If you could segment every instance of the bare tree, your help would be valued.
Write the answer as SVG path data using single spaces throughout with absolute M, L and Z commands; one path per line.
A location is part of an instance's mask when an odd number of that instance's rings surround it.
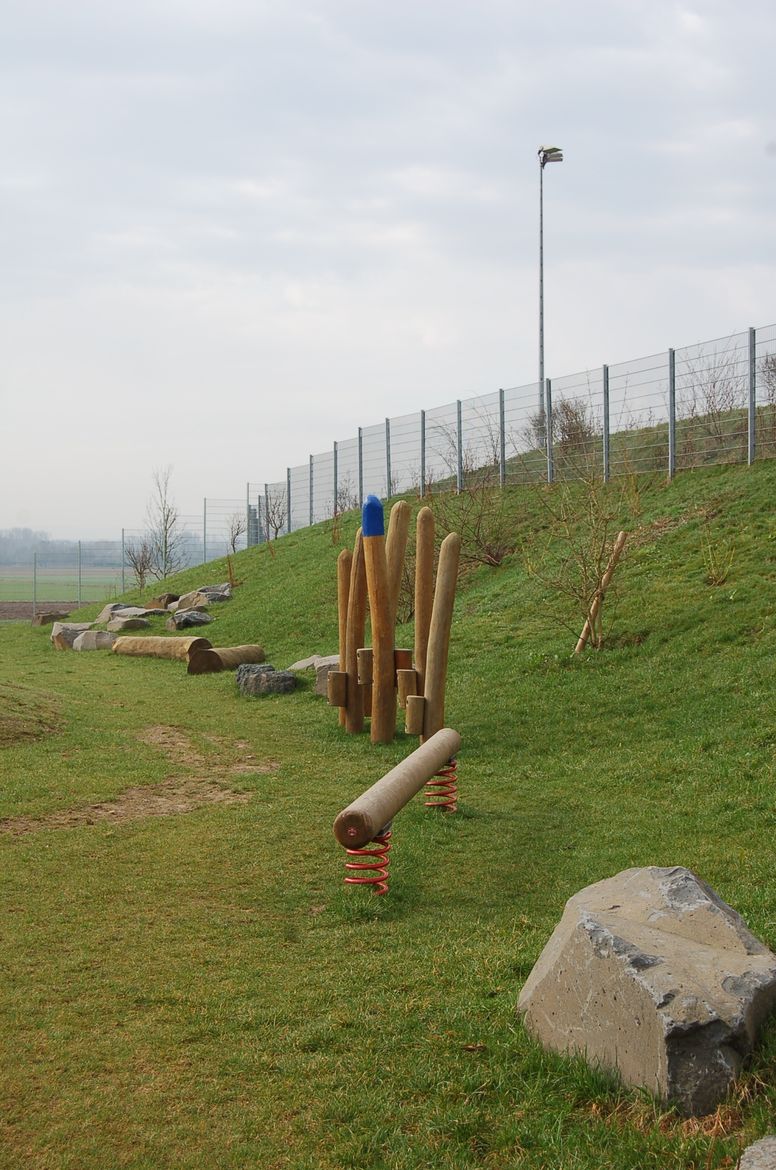
M 125 545 L 124 553 L 125 559 L 131 568 L 138 588 L 141 593 L 144 589 L 153 564 L 153 548 L 151 542 L 146 536 L 138 540 L 130 542 Z
M 267 534 L 272 533 L 272 539 L 276 539 L 286 523 L 287 511 L 287 500 L 286 493 L 282 491 L 274 492 L 268 489 L 264 500 Z
M 171 467 L 155 469 L 153 473 L 153 491 L 147 507 L 148 538 L 152 549 L 151 575 L 159 580 L 164 579 L 184 566 L 186 562 L 184 533 L 180 529 L 178 511 L 170 493 Z
M 235 512 L 230 515 L 228 519 L 228 547 L 232 554 L 237 553 L 237 544 L 241 535 L 247 533 L 247 519 L 244 513 Z

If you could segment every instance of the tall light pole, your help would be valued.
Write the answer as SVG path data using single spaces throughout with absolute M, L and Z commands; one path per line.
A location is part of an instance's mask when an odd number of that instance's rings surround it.
M 543 251 L 543 171 L 546 164 L 550 162 L 563 162 L 563 154 L 561 148 L 545 145 L 539 147 L 538 154 L 540 169 L 539 245 L 539 417 L 543 426 L 545 414 L 544 336 L 544 274 Z

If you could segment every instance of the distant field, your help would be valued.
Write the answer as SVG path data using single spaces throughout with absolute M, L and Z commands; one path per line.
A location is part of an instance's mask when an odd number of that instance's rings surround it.
M 34 583 L 31 566 L 16 566 L 0 565 L 0 601 L 32 600 L 34 596 L 40 603 L 47 600 L 98 601 L 121 592 L 121 567 L 90 567 L 82 569 L 79 592 L 78 570 L 39 568 Z

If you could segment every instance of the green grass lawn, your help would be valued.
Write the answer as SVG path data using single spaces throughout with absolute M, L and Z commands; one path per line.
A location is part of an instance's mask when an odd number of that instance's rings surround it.
M 306 682 L 294 695 L 252 700 L 237 697 L 233 674 L 190 677 L 174 662 L 52 651 L 46 630 L 5 625 L 0 653 L 0 818 L 44 818 L 115 798 L 128 789 L 206 775 L 251 796 L 246 802 L 169 815 L 0 834 L 4 978 L 0 983 L 0 1167 L 40 1170 L 273 1170 L 467 1170 L 474 1167 L 615 1170 L 733 1167 L 741 1146 L 776 1128 L 776 1029 L 772 1020 L 742 1083 L 713 1121 L 691 1123 L 581 1064 L 545 1054 L 527 1037 L 514 1011 L 519 990 L 573 892 L 632 865 L 688 865 L 742 913 L 757 936 L 776 948 L 774 661 L 776 646 L 776 463 L 713 469 L 610 487 L 617 520 L 635 535 L 620 570 L 609 647 L 572 661 L 574 617 L 525 570 L 525 560 L 561 555 L 548 545 L 546 487 L 508 490 L 508 519 L 522 548 L 496 568 L 475 567 L 461 579 L 451 647 L 447 721 L 462 733 L 459 814 L 432 813 L 416 800 L 395 819 L 390 894 L 382 899 L 342 887 L 343 853 L 330 832 L 335 813 L 416 745 L 403 736 L 386 748 L 343 734 L 334 713 Z M 214 610 L 213 644 L 261 642 L 275 666 L 336 647 L 336 533 L 324 524 L 238 555 L 236 597 Z M 178 577 L 181 588 L 226 579 L 219 562 Z M 723 585 L 708 585 L 709 548 L 729 567 Z M 351 542 L 357 518 L 348 516 L 339 539 Z M 412 644 L 409 624 L 396 641 Z
M 82 602 L 97 601 L 119 594 L 121 587 L 121 568 L 96 568 L 91 566 L 82 570 L 80 586 L 79 585 L 77 569 L 40 569 L 34 577 L 31 567 L 0 565 L 0 601 L 31 601 L 35 598 L 41 603 L 51 600 L 59 601 L 68 600 L 77 601 L 79 594 Z M 125 576 L 130 579 L 131 573 Z

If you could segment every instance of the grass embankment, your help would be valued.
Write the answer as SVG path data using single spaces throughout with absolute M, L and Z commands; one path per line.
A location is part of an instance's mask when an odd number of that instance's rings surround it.
M 543 591 L 520 557 L 466 574 L 458 598 L 450 665 L 447 721 L 462 732 L 459 816 L 432 814 L 417 800 L 396 818 L 390 895 L 382 900 L 341 888 L 343 855 L 330 834 L 335 812 L 415 745 L 406 738 L 380 749 L 340 731 L 334 712 L 305 685 L 294 695 L 257 701 L 237 698 L 232 674 L 189 677 L 177 663 L 51 651 L 47 630 L 5 627 L 0 669 L 3 698 L 20 685 L 38 736 L 1 748 L 0 818 L 42 818 L 39 830 L 0 834 L 3 940 L 0 1166 L 39 1170 L 186 1170 L 528 1167 L 639 1170 L 734 1165 L 739 1147 L 776 1125 L 776 1030 L 772 1024 L 737 1094 L 714 1120 L 689 1125 L 576 1063 L 545 1055 L 525 1035 L 514 1013 L 517 994 L 571 893 L 633 864 L 688 865 L 745 915 L 753 931 L 775 948 L 774 779 L 776 464 L 689 473 L 674 482 L 612 486 L 624 527 L 640 530 L 619 572 L 619 605 L 610 649 L 572 661 L 573 635 L 548 621 Z M 335 562 L 339 547 L 321 526 L 238 556 L 235 600 L 215 609 L 214 643 L 262 642 L 275 666 L 336 645 Z M 124 791 L 207 775 L 252 798 L 235 805 L 210 804 L 182 815 L 66 822 L 68 810 L 118 801 Z M 506 499 L 525 551 L 540 557 L 548 519 L 537 488 L 511 490 Z M 224 564 L 181 576 L 181 588 L 225 578 Z M 724 585 L 708 585 L 709 549 L 730 567 Z M 343 523 L 343 539 L 351 540 L 355 517 Z

